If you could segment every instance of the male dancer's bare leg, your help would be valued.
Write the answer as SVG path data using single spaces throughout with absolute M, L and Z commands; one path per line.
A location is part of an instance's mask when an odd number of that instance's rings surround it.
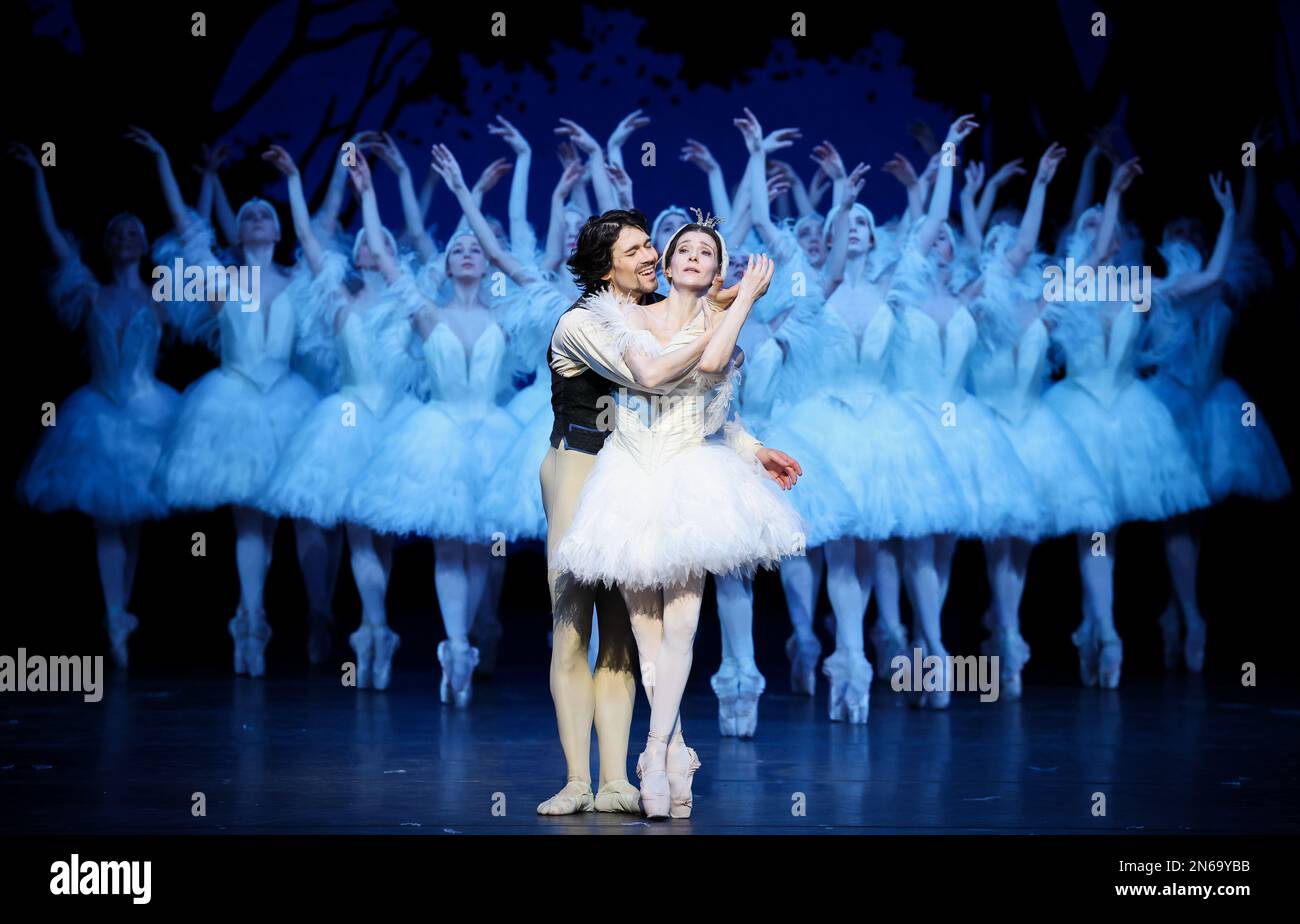
M 590 782 L 590 740 L 593 723 L 597 723 L 601 756 L 601 785 L 613 798 L 602 800 L 602 810 L 627 810 L 605 805 L 609 802 L 623 803 L 623 792 L 639 793 L 626 779 L 626 754 L 635 693 L 629 653 L 620 656 L 618 652 L 629 648 L 630 627 L 617 625 L 627 621 L 626 610 L 606 604 L 602 608 L 602 644 L 610 646 L 593 678 L 587 656 L 597 589 L 574 581 L 571 575 L 548 570 L 553 614 L 553 635 L 550 682 L 561 743 L 566 758 L 568 782 L 560 792 L 537 807 L 540 814 L 566 814 L 596 809 Z M 548 522 L 547 550 L 554 548 L 569 529 L 582 487 L 595 461 L 595 456 L 561 447 L 549 449 L 541 468 L 543 500 Z M 639 811 L 639 800 L 630 810 Z M 602 603 L 611 595 L 601 593 Z

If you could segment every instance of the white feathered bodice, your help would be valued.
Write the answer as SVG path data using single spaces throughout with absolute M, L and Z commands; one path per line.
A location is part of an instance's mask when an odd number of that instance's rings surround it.
M 51 294 L 58 318 L 70 328 L 84 323 L 91 374 L 91 385 L 116 403 L 124 404 L 142 389 L 153 385 L 162 328 L 149 296 L 113 285 L 100 285 L 80 260 L 67 261 L 58 271 L 51 284 Z
M 909 305 L 903 307 L 897 322 L 899 327 L 892 352 L 893 375 L 898 388 L 934 405 L 949 401 L 960 401 L 966 393 L 965 383 L 970 355 L 976 339 L 976 325 L 968 309 L 964 305 L 955 311 L 942 329 L 934 318 L 919 308 Z
M 613 390 L 611 407 L 599 419 L 599 425 L 613 429 L 609 442 L 625 450 L 647 469 L 654 469 L 663 461 L 708 439 L 721 438 L 727 425 L 735 422 L 732 404 L 739 381 L 739 369 L 744 353 L 737 350 L 724 372 L 716 374 L 694 372 L 687 376 L 667 395 L 656 395 L 636 389 L 620 388 Z M 667 345 L 661 345 L 648 330 L 631 327 L 627 313 L 637 307 L 607 289 L 586 298 L 584 303 L 613 342 L 617 353 L 623 357 L 635 351 L 651 357 L 683 348 L 704 333 L 703 312 L 677 332 Z
M 423 352 L 434 399 L 444 403 L 447 409 L 461 420 L 482 416 L 495 402 L 506 354 L 507 341 L 501 326 L 495 321 L 489 322 L 468 350 L 461 339 L 446 321 L 438 321 L 423 344 Z
M 1005 419 L 1013 423 L 1021 423 L 1040 399 L 1048 374 L 1048 350 L 1050 339 L 1042 319 L 1034 319 L 1023 331 L 1017 343 L 991 348 L 982 343 L 973 350 L 971 360 L 971 380 L 974 393 Z
M 1142 330 L 1142 313 L 1136 311 L 1131 303 L 1123 303 L 1112 316 L 1113 306 L 1105 303 L 1079 302 L 1062 302 L 1049 305 L 1047 316 L 1053 327 L 1052 335 L 1060 344 L 1066 357 L 1067 379 L 1091 394 L 1105 407 L 1110 407 L 1126 386 L 1136 379 L 1138 343 Z

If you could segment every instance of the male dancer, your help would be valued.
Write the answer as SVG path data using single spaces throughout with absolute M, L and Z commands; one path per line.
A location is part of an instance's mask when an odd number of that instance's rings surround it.
M 554 616 L 550 683 L 569 780 L 561 791 L 537 806 L 540 814 L 566 814 L 589 811 L 640 813 L 639 789 L 627 780 L 627 750 L 636 691 L 632 665 L 634 645 L 628 612 L 619 590 L 580 584 L 568 574 L 547 570 Z M 666 353 L 677 362 L 663 383 L 638 383 L 581 299 L 559 318 L 549 350 L 554 420 L 551 443 L 540 472 L 544 507 L 548 521 L 547 550 L 554 548 L 569 530 L 582 488 L 608 433 L 597 424 L 613 385 L 667 394 L 693 367 L 702 351 L 688 347 Z M 613 210 L 587 220 L 568 265 L 587 296 L 607 286 L 646 305 L 663 299 L 656 293 L 658 258 L 644 215 L 637 210 Z M 796 461 L 742 431 L 728 437 L 730 446 L 745 457 L 758 460 L 783 487 L 791 487 L 801 472 Z M 590 778 L 590 737 L 594 721 L 600 757 L 600 786 L 593 799 Z M 599 651 L 594 676 L 587 665 L 593 603 L 599 624 Z M 718 292 L 716 284 L 710 300 L 724 307 L 734 300 L 736 288 Z

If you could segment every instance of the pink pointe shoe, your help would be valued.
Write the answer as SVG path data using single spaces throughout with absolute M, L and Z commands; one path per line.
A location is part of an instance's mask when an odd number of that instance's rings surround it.
M 671 795 L 667 770 L 668 743 L 649 734 L 645 748 L 637 761 L 636 771 L 640 784 L 641 807 L 646 816 L 651 819 L 662 819 L 670 817 Z
M 695 750 L 685 745 L 684 741 L 673 740 L 668 746 L 666 760 L 666 767 L 670 799 L 669 815 L 673 818 L 689 818 L 693 807 L 692 780 L 701 763 Z

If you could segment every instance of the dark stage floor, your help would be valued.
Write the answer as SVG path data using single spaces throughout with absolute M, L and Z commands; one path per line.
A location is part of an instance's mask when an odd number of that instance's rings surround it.
M 754 741 L 719 738 L 713 696 L 697 676 L 684 705 L 685 730 L 704 764 L 695 781 L 695 818 L 650 825 L 636 816 L 596 814 L 555 818 L 535 815 L 535 805 L 562 785 L 564 772 L 544 673 L 506 672 L 480 687 L 468 712 L 439 705 L 432 675 L 399 670 L 389 692 L 355 691 L 303 670 L 258 681 L 221 674 L 178 676 L 109 674 L 101 703 L 83 703 L 77 694 L 6 694 L 0 724 L 0 833 L 641 833 L 1085 833 L 1294 833 L 1300 829 L 1300 806 L 1294 798 L 1300 766 L 1300 696 L 1175 675 L 1161 680 L 1133 679 L 1115 693 L 1064 686 L 1032 687 L 1022 702 L 981 704 L 975 695 L 956 696 L 948 713 L 917 712 L 878 684 L 868 728 L 826 721 L 824 685 L 816 702 L 784 693 L 784 677 L 770 676 Z M 642 742 L 649 711 L 642 701 L 635 717 L 630 769 Z M 207 817 L 190 814 L 195 792 L 206 794 Z M 1106 815 L 1094 816 L 1095 793 L 1105 793 Z

